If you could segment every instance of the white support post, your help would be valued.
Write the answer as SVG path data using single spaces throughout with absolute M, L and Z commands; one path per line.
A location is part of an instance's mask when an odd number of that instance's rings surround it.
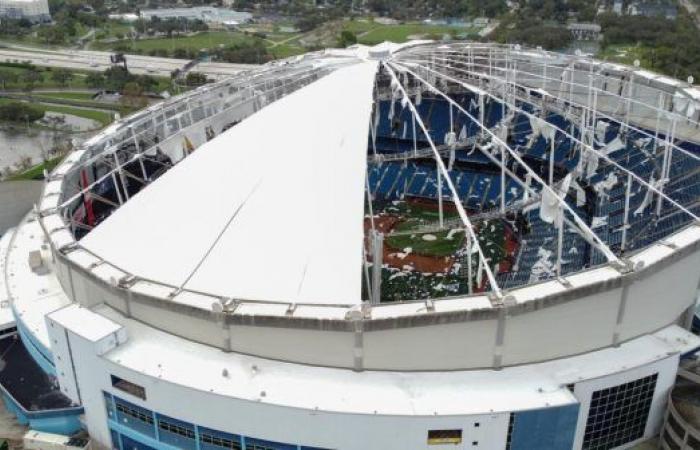
M 550 145 L 549 169 L 549 186 L 553 188 L 554 188 L 554 166 L 555 144 L 555 139 L 556 138 L 552 137 Z
M 547 83 L 547 59 L 545 55 L 544 57 L 543 70 L 542 85 L 542 89 L 546 91 Z
M 676 126 L 676 118 L 674 117 L 669 125 L 669 131 L 667 132 L 664 149 L 664 154 L 660 178 L 658 181 L 659 194 L 657 198 L 656 215 L 660 215 L 663 203 L 663 193 L 670 174 L 671 161 L 672 157 L 672 147 Z
M 443 200 L 442 195 L 442 178 L 439 163 L 436 156 L 436 165 L 437 183 L 438 197 L 439 219 L 439 228 L 443 230 L 444 224 Z
M 621 252 L 625 252 L 626 248 L 627 234 L 627 230 L 629 226 L 629 208 L 630 204 L 631 188 L 633 180 L 631 175 L 632 174 L 628 173 L 625 196 L 624 211 L 623 223 L 621 243 Z
M 558 209 L 558 213 L 555 225 L 558 229 L 557 248 L 556 273 L 557 278 L 561 277 L 562 254 L 563 248 L 563 238 L 564 222 L 563 218 L 564 214 L 563 208 L 560 203 Z
M 126 181 L 126 177 L 124 175 L 121 163 L 119 156 L 118 151 L 115 150 L 113 154 L 117 168 L 117 173 L 118 171 L 120 181 L 121 181 L 124 192 L 124 196 L 126 197 L 126 201 L 130 200 L 129 199 L 128 189 Z
M 479 94 L 479 100 L 478 104 L 479 108 L 479 117 L 480 123 L 485 125 L 485 110 L 484 105 L 485 103 L 483 94 Z M 481 130 L 481 137 L 483 140 L 485 133 L 485 131 L 483 127 Z
M 134 130 L 131 126 L 130 129 L 134 143 L 136 149 L 138 154 L 138 159 L 142 174 L 142 179 L 143 177 L 144 182 L 147 182 L 147 173 L 145 167 L 143 163 L 143 159 L 141 156 L 142 152 L 137 138 Z
M 124 203 L 123 199 L 117 178 L 114 171 L 113 173 L 112 171 L 111 176 L 112 180 L 115 187 L 115 189 L 120 206 Z
M 658 145 L 660 124 L 661 118 L 661 109 L 663 105 L 663 92 L 659 92 L 658 106 L 656 120 L 654 136 L 652 150 L 652 154 L 655 156 Z
M 416 122 L 415 117 L 416 116 L 412 115 L 412 124 L 413 144 L 414 156 L 417 156 L 417 143 Z
M 500 190 L 500 211 L 503 215 L 505 212 L 505 179 L 506 179 L 505 175 L 506 157 L 505 152 L 506 154 L 506 149 L 500 147 L 501 155 L 501 162 L 500 166 L 501 170 L 500 183 L 501 183 Z
M 372 305 L 378 305 L 381 300 L 381 278 L 383 259 L 383 234 L 375 230 L 372 234 L 372 250 L 373 254 L 372 259 L 372 299 L 371 301 Z
M 467 241 L 467 263 L 468 285 L 468 293 L 471 294 L 473 293 L 473 275 L 472 252 L 472 244 L 470 234 L 465 232 Z
M 454 128 L 453 111 L 453 107 L 450 103 L 449 107 L 449 111 L 450 127 L 450 132 L 454 132 Z
M 627 132 L 629 128 L 630 119 L 631 111 L 631 101 L 633 93 L 634 73 L 635 72 L 631 72 L 628 87 L 628 92 L 626 106 L 625 120 L 625 124 L 624 131 Z

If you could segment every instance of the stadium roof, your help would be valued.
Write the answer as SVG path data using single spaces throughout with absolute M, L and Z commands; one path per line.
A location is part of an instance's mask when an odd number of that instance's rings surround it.
M 354 64 L 342 66 L 328 75 L 265 107 L 215 139 L 199 147 L 195 152 L 121 207 L 82 240 L 84 247 L 121 268 L 141 277 L 188 289 L 227 297 L 305 303 L 359 303 L 361 299 L 361 280 L 364 201 L 367 143 L 377 62 L 357 59 Z

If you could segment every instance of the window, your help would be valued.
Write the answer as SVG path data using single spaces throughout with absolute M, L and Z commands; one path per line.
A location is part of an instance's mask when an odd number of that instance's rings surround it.
M 202 433 L 200 436 L 201 441 L 206 444 L 213 446 L 227 449 L 240 450 L 242 449 L 240 442 L 229 439 L 222 437 L 216 436 L 206 433 Z
M 247 437 L 245 449 L 248 450 L 296 450 L 299 448 L 295 445 L 293 445 L 276 442 L 257 439 Z
M 582 449 L 587 450 L 608 450 L 643 437 L 654 392 L 656 386 L 657 374 L 656 374 L 627 383 L 596 391 L 592 395 Z
M 460 444 L 462 441 L 462 429 L 453 429 L 449 430 L 428 430 L 428 445 L 451 444 Z
M 143 400 L 146 400 L 145 388 L 125 380 L 111 374 L 111 381 L 113 387 L 122 391 L 130 394 Z
M 189 439 L 194 439 L 195 435 L 193 430 L 159 419 L 159 429 L 188 438 Z
M 152 416 L 148 415 L 141 411 L 132 408 L 120 402 L 116 402 L 116 410 L 124 415 L 125 415 L 149 425 L 153 425 L 154 421 Z
M 160 441 L 182 450 L 197 450 L 195 427 L 192 423 L 186 422 L 173 418 L 159 414 L 156 415 L 158 427 L 158 437 Z

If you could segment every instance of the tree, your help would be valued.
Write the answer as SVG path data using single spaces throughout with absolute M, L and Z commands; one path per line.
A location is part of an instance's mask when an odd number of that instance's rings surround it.
M 105 77 L 101 73 L 97 72 L 92 72 L 84 79 L 87 85 L 92 88 L 103 88 L 105 84 Z
M 3 91 L 6 87 L 6 84 L 11 83 L 16 83 L 18 79 L 18 75 L 14 72 L 9 70 L 0 70 L 0 82 L 2 83 L 2 87 Z
M 137 32 L 142 34 L 146 33 L 146 32 L 148 28 L 148 23 L 145 19 L 141 18 L 140 18 L 134 22 L 134 27 Z
M 39 29 L 37 32 L 38 37 L 42 39 L 46 44 L 61 44 L 65 42 L 67 34 L 66 30 L 63 26 L 59 25 L 54 25 L 52 26 L 45 26 Z
M 18 122 L 33 122 L 44 117 L 44 110 L 32 105 L 22 102 L 17 101 L 4 104 L 0 104 L 0 120 Z
M 232 63 L 255 64 L 265 63 L 271 59 L 272 57 L 261 40 L 255 40 L 251 42 L 240 42 L 221 49 L 214 49 L 213 54 L 220 60 Z
M 207 79 L 206 75 L 201 73 L 195 72 L 189 72 L 186 77 L 186 84 L 189 86 L 199 86 L 207 83 Z
M 66 86 L 74 77 L 73 73 L 65 69 L 56 69 L 52 71 L 51 79 L 57 83 L 61 86 Z
M 338 42 L 338 46 L 343 48 L 357 43 L 357 39 L 356 35 L 352 32 L 348 30 L 343 30 L 340 35 Z
M 36 70 L 29 70 L 24 73 L 23 79 L 24 83 L 23 89 L 28 92 L 32 91 L 35 87 L 36 83 L 43 80 L 43 75 Z
M 132 81 L 125 84 L 122 92 L 122 96 L 120 100 L 123 105 L 130 107 L 142 108 L 147 105 L 147 100 L 144 95 L 144 91 L 140 84 L 136 82 Z

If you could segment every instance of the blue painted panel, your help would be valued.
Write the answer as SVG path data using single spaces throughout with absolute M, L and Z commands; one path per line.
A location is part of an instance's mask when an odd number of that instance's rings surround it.
M 112 429 L 110 429 L 111 445 L 112 450 L 119 450 L 121 449 L 119 433 Z
M 56 376 L 56 371 L 53 364 L 52 355 L 43 345 L 34 338 L 30 332 L 26 329 L 21 321 L 16 319 L 16 322 L 18 333 L 23 344 L 27 351 L 44 372 L 50 375 Z
M 179 450 L 178 448 L 158 441 L 155 438 L 138 433 L 134 430 L 116 422 L 112 421 L 108 421 L 108 427 L 118 432 L 122 440 L 123 444 L 127 438 L 131 441 L 143 446 L 144 447 L 136 447 L 141 449 L 170 450 Z M 123 450 L 131 447 L 122 446 Z
M 22 425 L 28 425 L 29 421 L 27 417 L 18 405 L 12 400 L 7 397 L 8 396 L 3 395 L 2 397 L 4 405 L 9 412 L 16 416 L 18 423 Z
M 36 418 L 29 418 L 29 425 L 31 429 L 43 432 L 65 435 L 71 435 L 81 429 L 81 424 L 79 418 L 79 414 L 72 415 L 52 416 Z
M 240 436 L 211 429 L 204 427 L 198 427 L 200 443 L 200 450 L 221 450 L 222 448 L 231 449 L 241 448 L 241 440 Z
M 148 436 L 155 437 L 155 428 L 153 414 L 150 410 L 145 409 L 115 397 L 116 414 L 118 423 L 124 426 L 131 428 L 137 432 Z
M 559 450 L 572 450 L 579 409 L 579 404 L 573 404 L 564 406 L 515 413 L 514 423 L 511 442 L 511 450 L 529 450 L 536 449 Z
M 15 416 L 19 424 L 28 426 L 32 429 L 43 432 L 70 435 L 78 431 L 81 427 L 79 417 L 83 412 L 83 408 L 73 408 L 60 410 L 32 411 L 25 410 L 12 399 L 3 394 L 2 396 L 3 402 L 7 410 Z
M 251 438 L 246 437 L 245 442 L 246 446 L 246 450 L 298 450 L 298 447 L 295 445 L 286 444 L 282 443 Z
M 153 447 L 151 447 L 142 443 L 132 439 L 127 436 L 121 435 L 122 443 L 122 450 L 157 450 Z
M 158 433 L 159 440 L 166 443 L 185 450 L 196 450 L 196 436 L 193 424 L 159 414 L 157 413 Z

